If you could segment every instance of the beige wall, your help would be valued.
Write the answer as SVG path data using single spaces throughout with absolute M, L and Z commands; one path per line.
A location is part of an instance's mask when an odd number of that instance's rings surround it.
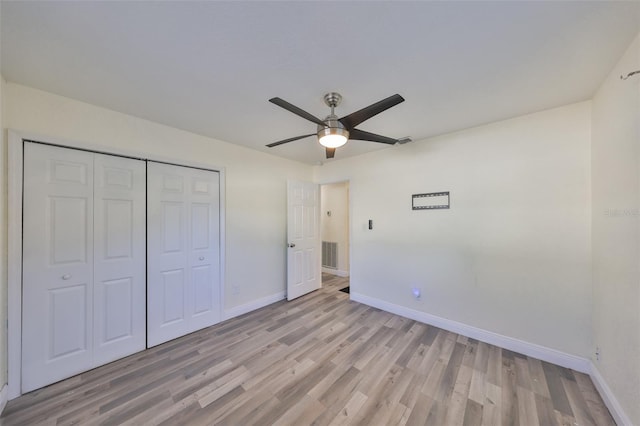
M 635 76 L 623 82 L 618 76 L 640 69 L 640 34 L 604 82 L 593 99 L 592 142 L 592 184 L 593 192 L 592 215 L 593 275 L 594 280 L 593 315 L 593 354 L 599 348 L 599 360 L 594 355 L 594 363 L 632 422 L 640 426 L 640 181 L 640 76 Z
M 317 182 L 350 180 L 351 250 L 350 269 L 351 291 L 372 298 L 582 357 L 589 357 L 591 342 L 590 192 L 590 102 L 583 102 L 435 138 L 398 146 L 361 156 L 327 163 L 314 169 Z M 412 211 L 411 194 L 451 191 L 451 210 Z M 422 289 L 422 297 L 418 301 L 412 296 L 413 286 Z M 366 229 L 368 219 L 373 219 L 373 230 Z
M 224 306 L 226 310 L 285 291 L 286 197 L 286 179 L 311 180 L 312 172 L 309 166 L 123 114 L 12 83 L 7 83 L 5 87 L 6 108 L 4 126 L 15 130 L 35 133 L 51 137 L 87 143 L 105 150 L 124 150 L 172 159 L 176 162 L 195 162 L 216 167 L 224 167 L 226 174 L 226 281 Z
M 337 266 L 336 272 L 342 276 L 348 275 L 349 267 L 349 186 L 348 182 L 341 182 L 337 183 L 321 185 L 321 237 L 323 241 L 336 242 L 338 247 Z M 330 211 L 330 216 L 326 213 Z

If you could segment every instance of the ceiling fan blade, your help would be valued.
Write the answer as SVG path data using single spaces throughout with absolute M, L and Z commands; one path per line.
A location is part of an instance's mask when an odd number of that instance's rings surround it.
M 376 142 L 393 145 L 397 143 L 399 140 L 391 138 L 368 132 L 357 129 L 352 129 L 349 134 L 349 139 L 355 140 L 359 140 Z
M 326 147 L 326 157 L 327 159 L 334 158 L 335 154 L 336 148 L 332 148 Z
M 269 103 L 270 102 L 283 108 L 305 119 L 320 125 L 323 126 L 327 126 L 324 122 L 318 118 L 294 105 L 278 97 L 276 97 L 269 99 Z
M 316 135 L 316 133 L 312 133 L 312 134 L 303 135 L 294 137 L 279 141 L 266 145 L 268 147 L 273 147 L 290 142 L 301 139 L 311 136 Z
M 350 131 L 361 123 L 386 110 L 404 101 L 404 98 L 398 94 L 396 94 L 389 97 L 339 119 L 340 122 Z

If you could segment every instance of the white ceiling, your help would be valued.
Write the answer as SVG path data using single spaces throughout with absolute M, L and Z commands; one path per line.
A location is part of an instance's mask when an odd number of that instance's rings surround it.
M 264 144 L 315 131 L 316 126 L 268 102 L 276 95 L 322 118 L 329 112 L 322 99 L 325 92 L 337 91 L 345 97 L 336 114 L 343 116 L 397 92 L 407 100 L 357 127 L 395 138 L 409 136 L 416 140 L 506 118 L 589 99 L 640 29 L 640 2 L 486 2 L 482 1 L 462 2 L 265 2 L 13 2 L 1 1 L 1 68 L 4 79 L 309 164 L 325 161 L 323 150 L 312 137 L 270 149 Z M 386 145 L 352 140 L 336 152 L 336 160 L 378 149 L 395 149 Z

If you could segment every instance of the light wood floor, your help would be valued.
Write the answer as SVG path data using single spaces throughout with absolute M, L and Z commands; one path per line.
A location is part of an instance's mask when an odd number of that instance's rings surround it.
M 588 376 L 350 301 L 348 295 L 337 290 L 349 284 L 345 278 L 329 278 L 320 290 L 290 302 L 280 302 L 28 394 L 9 402 L 0 421 L 5 425 L 74 424 L 259 425 L 359 424 L 364 425 L 438 425 L 610 425 L 614 422 Z

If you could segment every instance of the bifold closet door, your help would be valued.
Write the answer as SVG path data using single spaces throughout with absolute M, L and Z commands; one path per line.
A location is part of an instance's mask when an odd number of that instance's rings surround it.
M 220 281 L 220 223 L 219 176 L 218 172 L 152 162 L 148 162 L 147 187 L 147 227 L 148 249 L 147 273 L 148 277 L 147 292 L 147 332 L 148 346 L 153 346 L 217 323 L 221 320 Z
M 146 348 L 146 163 L 142 161 L 107 155 L 95 154 L 94 159 L 95 176 L 94 183 L 94 365 L 101 365 L 140 351 Z
M 33 143 L 25 143 L 24 148 L 22 356 L 22 391 L 27 392 L 71 376 L 143 349 L 145 344 L 145 247 L 144 243 L 145 203 L 145 163 L 140 161 Z

